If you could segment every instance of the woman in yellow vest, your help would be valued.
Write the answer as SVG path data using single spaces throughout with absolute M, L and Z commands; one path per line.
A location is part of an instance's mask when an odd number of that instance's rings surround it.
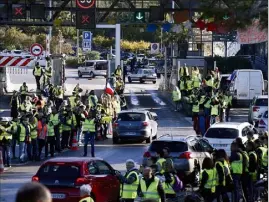
M 175 107 L 175 111 L 179 111 L 181 107 L 180 106 L 181 102 L 180 104 L 181 98 L 181 93 L 178 87 L 176 86 L 175 86 L 173 91 L 172 92 L 172 99 L 176 106 Z
M 156 165 L 158 166 L 158 170 L 162 175 L 164 172 L 164 164 L 166 160 L 165 160 L 164 156 L 164 152 L 161 148 L 158 152 L 157 150 L 158 161 L 157 159 Z
M 202 195 L 206 202 L 211 202 L 215 199 L 216 187 L 216 180 L 217 172 L 214 166 L 213 160 L 211 158 L 207 157 L 203 160 L 202 167 L 202 171 L 200 174 L 200 185 L 199 189 Z
M 90 185 L 86 184 L 84 186 L 83 184 L 80 188 L 80 194 L 81 200 L 78 202 L 94 202 L 93 198 L 91 196 L 92 187 Z
M 173 188 L 173 186 L 175 183 L 176 182 L 175 171 L 172 161 L 167 160 L 167 161 L 164 162 L 164 169 L 165 171 L 163 175 L 165 179 L 166 180 L 162 183 L 163 189 L 164 187 L 165 194 L 167 199 L 175 199 L 176 197 L 176 193 Z

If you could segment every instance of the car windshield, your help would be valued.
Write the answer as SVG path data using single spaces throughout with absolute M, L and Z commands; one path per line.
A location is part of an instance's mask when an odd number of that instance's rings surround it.
M 268 106 L 268 99 L 260 98 L 258 100 L 257 98 L 255 105 L 258 106 Z
M 80 176 L 80 168 L 79 166 L 69 165 L 64 165 L 64 162 L 63 165 L 59 163 L 59 165 L 57 164 L 49 164 L 42 166 L 40 170 L 38 172 L 38 176 L 42 177 L 59 178 L 76 178 Z
M 268 111 L 266 111 L 263 116 L 264 118 L 268 118 Z
M 177 141 L 153 141 L 150 147 L 149 146 L 149 151 L 154 152 L 155 152 L 161 149 L 162 148 L 168 147 L 171 153 L 172 152 L 184 152 L 188 150 L 188 147 L 186 143 Z
M 228 139 L 234 139 L 238 137 L 239 135 L 239 131 L 237 129 L 229 128 L 211 128 L 206 132 L 205 137 L 210 138 Z
M 144 70 L 144 74 L 150 75 L 155 73 L 154 70 L 148 69 L 150 70 Z
M 144 113 L 120 113 L 118 116 L 118 121 L 145 121 L 146 117 Z

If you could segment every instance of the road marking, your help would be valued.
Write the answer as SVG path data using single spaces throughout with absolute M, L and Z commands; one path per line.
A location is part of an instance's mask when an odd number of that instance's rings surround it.
M 163 106 L 167 104 L 163 102 L 157 95 L 157 93 L 151 93 L 152 98 L 154 101 L 156 103 Z
M 139 102 L 137 96 L 132 92 L 134 91 L 130 91 L 131 99 L 131 104 L 135 106 L 138 106 L 139 104 Z

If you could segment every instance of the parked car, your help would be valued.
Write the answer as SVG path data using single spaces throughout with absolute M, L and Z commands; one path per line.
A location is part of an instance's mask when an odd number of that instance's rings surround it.
M 116 176 L 117 171 L 116 171 L 105 161 L 99 158 L 79 157 L 59 157 L 57 158 L 49 159 L 41 165 L 36 174 L 32 177 L 32 181 L 40 182 L 45 185 L 49 189 L 52 194 L 53 202 L 77 202 L 81 199 L 80 196 L 80 186 L 84 184 L 89 184 L 92 188 L 92 197 L 95 202 L 102 202 L 106 201 L 117 202 L 119 199 L 120 183 Z
M 145 59 L 147 59 L 146 55 L 144 54 L 137 54 L 136 59 L 136 60 L 141 62 Z
M 259 119 L 258 126 L 259 129 L 264 131 L 268 131 L 268 111 L 265 111 L 264 113 L 260 115 Z
M 156 152 L 163 148 L 168 147 L 170 151 L 170 155 L 173 161 L 175 169 L 176 169 L 177 173 L 180 177 L 186 183 L 197 183 L 199 180 L 199 174 L 201 170 L 203 161 L 207 157 L 212 158 L 212 153 L 214 150 L 212 146 L 203 138 L 195 135 L 191 136 L 180 136 L 164 135 L 153 141 L 149 146 L 145 154 L 144 152 L 142 165 L 147 166 L 148 159 L 156 155 Z
M 210 127 L 207 131 L 204 136 L 212 146 L 213 147 L 217 149 L 224 149 L 229 156 L 231 152 L 230 150 L 231 144 L 235 139 L 239 137 L 242 138 L 244 144 L 247 140 L 247 136 L 246 136 L 248 131 L 253 128 L 253 127 L 254 126 L 247 122 L 240 123 L 238 122 L 223 122 L 219 123 L 216 123 L 210 126 Z M 254 136 L 257 138 L 259 137 Z
M 154 84 L 155 84 L 157 80 L 157 76 L 154 70 L 155 69 L 138 69 L 136 73 L 132 73 L 128 75 L 128 82 L 131 83 L 134 81 L 139 81 L 140 83 L 144 83 L 148 81 L 153 83 Z
M 108 66 L 108 61 L 106 60 L 86 60 L 82 65 L 78 67 L 78 75 L 81 79 L 82 76 L 87 75 L 93 78 L 97 76 L 104 76 L 106 78 Z
M 250 104 L 248 116 L 248 121 L 251 123 L 257 123 L 260 115 L 261 115 L 266 111 L 268 110 L 268 95 L 261 95 L 259 96 L 255 96 L 251 102 Z
M 114 144 L 118 143 L 119 140 L 135 140 L 142 141 L 146 140 L 146 143 L 151 143 L 152 139 L 156 137 L 157 137 L 157 130 L 158 126 L 157 119 L 157 114 L 152 112 L 146 111 L 134 110 L 130 110 L 128 111 L 121 111 L 118 115 L 117 119 L 116 120 L 113 124 L 113 142 Z

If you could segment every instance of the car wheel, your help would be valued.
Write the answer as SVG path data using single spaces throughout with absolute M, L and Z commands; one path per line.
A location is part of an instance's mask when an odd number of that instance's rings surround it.
M 132 83 L 132 81 L 130 77 L 128 77 L 128 82 L 131 83 Z
M 112 139 L 113 144 L 118 144 L 119 140 L 118 138 L 114 137 Z
M 144 83 L 145 82 L 141 79 L 140 78 L 140 83 Z
M 93 72 L 90 72 L 89 76 L 92 78 L 96 77 L 95 76 Z
M 146 139 L 146 143 L 151 143 L 152 141 L 152 131 L 150 137 Z
M 156 81 L 153 81 L 153 84 L 156 84 Z
M 78 73 L 79 78 L 82 78 L 82 74 L 79 70 Z

